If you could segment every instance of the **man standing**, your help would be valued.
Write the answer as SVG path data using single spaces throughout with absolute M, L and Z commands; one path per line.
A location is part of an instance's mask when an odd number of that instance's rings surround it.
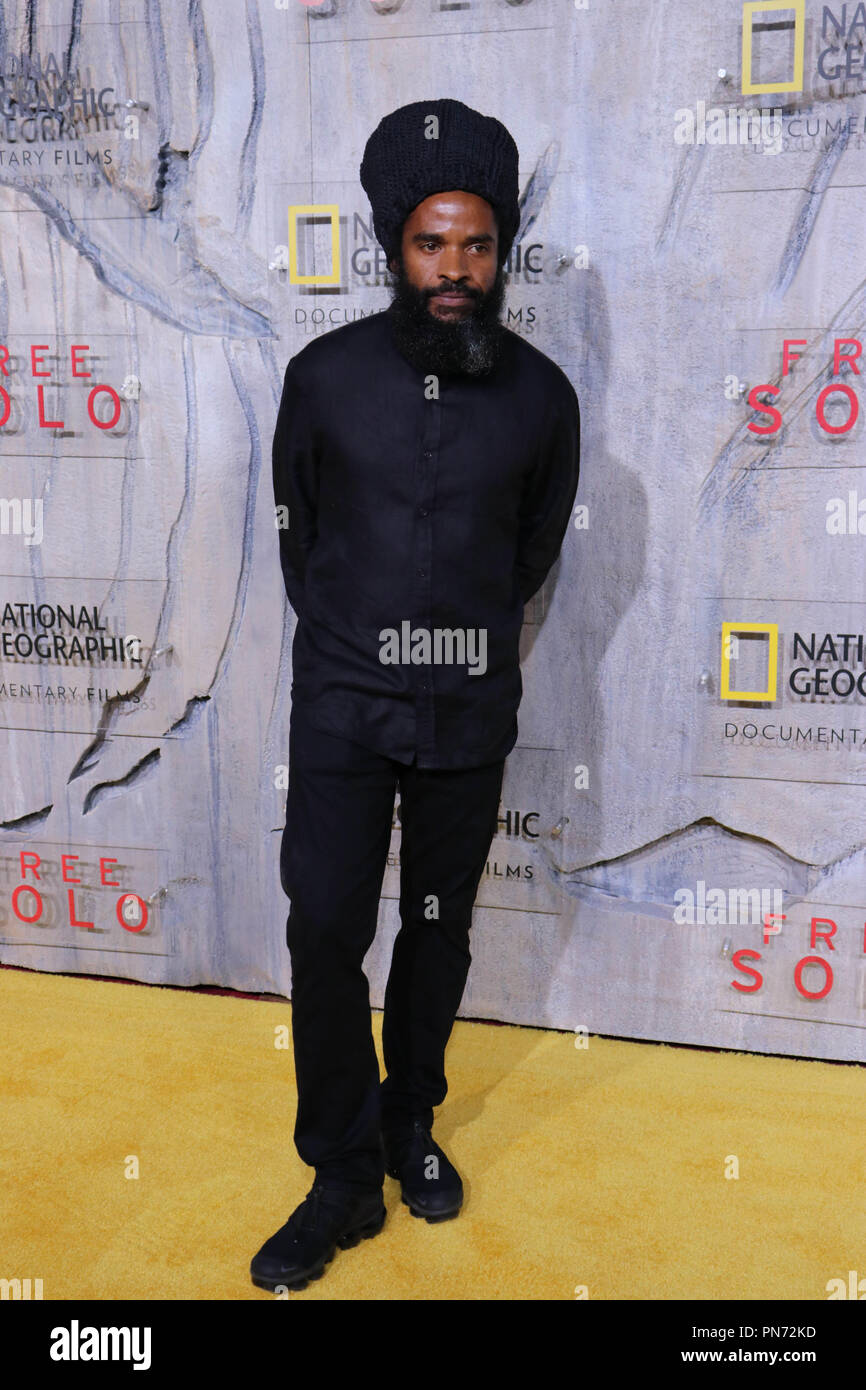
M 518 151 L 506 127 L 453 99 L 411 103 L 385 117 L 367 142 L 360 174 L 395 284 L 389 308 L 312 340 L 288 363 L 273 445 L 274 500 L 289 513 L 278 539 L 286 592 L 298 619 L 294 640 L 287 813 L 280 858 L 282 887 L 291 903 L 286 932 L 292 967 L 292 1025 L 298 1096 L 295 1147 L 317 1176 L 309 1195 L 251 1261 L 252 1282 L 265 1289 L 300 1288 L 321 1275 L 334 1253 L 382 1230 L 384 1174 L 397 1178 L 411 1213 L 431 1221 L 457 1216 L 464 1197 L 460 1175 L 432 1137 L 433 1111 L 446 1097 L 444 1057 L 470 966 L 469 934 L 474 901 L 496 826 L 505 757 L 515 745 L 520 697 L 519 641 L 524 609 L 557 558 L 573 506 L 579 471 L 579 409 L 574 389 L 560 367 L 501 324 L 504 265 L 518 228 Z M 397 787 L 400 794 L 400 919 L 385 996 L 382 1037 L 386 1077 L 380 1082 L 363 960 L 374 938 Z

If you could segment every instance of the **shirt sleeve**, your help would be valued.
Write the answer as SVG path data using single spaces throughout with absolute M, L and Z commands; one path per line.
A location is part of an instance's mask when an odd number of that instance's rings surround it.
M 287 514 L 275 513 L 279 539 L 279 555 L 287 594 L 292 607 L 300 619 L 304 612 L 304 583 L 307 560 L 317 537 L 318 474 L 319 456 L 315 443 L 310 401 L 297 380 L 292 359 L 287 366 L 272 448 L 273 484 L 276 507 L 287 507 Z
M 580 448 L 580 417 L 577 396 L 569 381 L 565 400 L 559 411 L 552 435 L 543 448 L 528 481 L 521 506 L 517 558 L 517 574 L 522 601 L 525 605 L 540 588 L 560 551 L 571 514 L 578 483 Z

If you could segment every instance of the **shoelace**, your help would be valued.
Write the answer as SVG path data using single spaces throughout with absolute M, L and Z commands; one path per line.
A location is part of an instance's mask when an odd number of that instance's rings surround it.
M 324 1186 L 316 1181 L 307 1195 L 305 1205 L 306 1209 L 301 1225 L 303 1229 L 313 1229 L 318 1222 L 321 1199 L 324 1192 Z
M 399 1131 L 391 1140 L 391 1152 L 394 1160 L 399 1167 L 405 1160 L 409 1146 L 419 1138 L 423 1138 L 428 1147 L 432 1146 L 433 1142 L 431 1130 L 423 1125 L 423 1121 L 415 1118 L 410 1129 Z
M 328 1195 L 326 1186 L 316 1180 L 307 1196 L 306 1201 L 306 1210 L 300 1226 L 304 1229 L 314 1229 L 319 1219 L 322 1205 L 327 1205 L 326 1199 Z

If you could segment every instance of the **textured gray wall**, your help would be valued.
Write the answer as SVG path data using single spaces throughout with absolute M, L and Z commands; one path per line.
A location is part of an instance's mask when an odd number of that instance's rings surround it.
M 9 415 L 3 427 L 0 863 L 0 960 L 39 968 L 289 993 L 290 974 L 279 873 L 294 615 L 283 600 L 270 478 L 270 449 L 285 364 L 311 335 L 385 306 L 388 296 L 357 170 L 366 137 L 387 110 L 425 97 L 454 96 L 505 121 L 520 147 L 523 220 L 508 286 L 509 323 L 564 366 L 582 402 L 583 443 L 577 513 L 559 564 L 525 616 L 520 742 L 507 763 L 501 823 L 478 899 L 464 1015 L 816 1057 L 863 1058 L 866 1021 L 863 693 L 794 693 L 793 670 L 866 670 L 858 642 L 820 647 L 825 634 L 864 633 L 863 419 L 839 433 L 816 422 L 816 398 L 836 380 L 824 423 L 838 428 L 863 393 L 854 368 L 833 372 L 834 338 L 863 339 L 864 92 L 862 26 L 845 50 L 813 0 L 753 16 L 750 93 L 741 59 L 744 6 L 554 0 L 323 0 L 323 4 L 37 0 L 2 6 L 3 113 L 0 135 L 0 317 Z M 367 960 L 374 1003 L 381 1004 L 396 919 L 398 820 L 376 942 Z M 298 213 L 298 254 L 289 256 L 290 208 L 337 205 L 339 256 L 333 284 L 300 283 L 299 275 L 328 276 L 331 232 Z M 676 905 L 700 884 L 725 893 L 727 917 L 677 921 Z M 775 384 L 782 429 L 762 437 L 750 391 Z M 75 93 L 56 74 L 21 88 L 22 58 L 71 66 Z M 728 114 L 742 106 L 783 110 L 749 141 Z M 754 920 L 740 921 L 728 890 L 766 894 Z M 733 623 L 729 683 L 752 700 L 723 692 L 722 623 Z M 732 959 L 740 949 L 760 952 L 761 987 L 743 970 Z M 59 656 L 28 654 L 36 635 L 67 640 Z M 772 643 L 778 644 L 777 688 L 760 702 Z M 783 340 L 804 339 L 792 368 L 783 376 Z M 760 915 L 784 912 L 765 935 Z

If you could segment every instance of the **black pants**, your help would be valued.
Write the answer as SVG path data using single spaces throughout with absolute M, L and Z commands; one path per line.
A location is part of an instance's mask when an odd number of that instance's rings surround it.
M 292 1019 L 298 1102 L 294 1137 L 299 1156 L 326 1182 L 345 1187 L 381 1187 L 385 1177 L 379 1127 L 395 1128 L 410 1115 L 421 1116 L 429 1127 L 448 1090 L 443 1060 L 470 966 L 469 934 L 474 900 L 497 823 L 504 760 L 468 770 L 432 770 L 406 766 L 342 738 L 315 730 L 296 701 L 291 712 L 289 785 L 280 859 L 282 888 L 291 901 L 286 933 L 292 968 Z M 381 1083 L 372 1035 L 368 981 L 361 965 L 375 935 L 379 900 L 390 842 L 396 785 L 400 784 L 401 864 L 400 919 L 384 1001 L 383 1046 L 386 1077 Z

